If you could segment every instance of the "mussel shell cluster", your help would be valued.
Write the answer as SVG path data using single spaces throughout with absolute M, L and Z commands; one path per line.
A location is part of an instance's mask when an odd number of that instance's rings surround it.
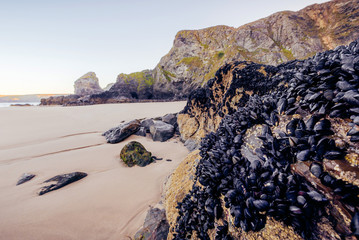
M 267 216 L 291 226 L 304 238 L 310 239 L 315 230 L 316 223 L 325 213 L 324 209 L 329 200 L 302 177 L 291 171 L 291 163 L 311 161 L 310 172 L 337 195 L 339 200 L 357 208 L 359 201 L 359 188 L 353 185 L 333 177 L 323 169 L 322 159 L 335 160 L 343 159 L 346 154 L 346 148 L 337 146 L 333 138 L 334 133 L 330 118 L 352 119 L 351 128 L 347 134 L 350 138 L 351 144 L 355 144 L 359 139 L 359 69 L 359 42 L 355 41 L 348 46 L 342 46 L 330 51 L 319 53 L 309 59 L 301 61 L 295 60 L 276 67 L 264 66 L 271 71 L 266 82 L 258 80 L 251 82 L 251 70 L 244 77 L 242 68 L 240 77 L 233 69 L 233 82 L 249 84 L 249 88 L 261 87 L 252 95 L 248 95 L 245 101 L 232 113 L 225 115 L 216 132 L 210 133 L 202 140 L 200 150 L 201 159 L 197 167 L 195 183 L 192 190 L 178 205 L 179 214 L 174 236 L 175 239 L 189 239 L 194 232 L 199 239 L 209 239 L 208 230 L 216 228 L 215 239 L 232 239 L 229 233 L 229 225 L 248 231 L 258 231 L 265 227 Z M 258 159 L 250 161 L 242 155 L 241 150 L 246 132 L 256 124 L 262 125 L 262 132 L 259 137 L 263 142 L 262 147 L 255 150 Z M 283 116 L 290 116 L 286 128 L 275 135 L 271 132 L 280 122 Z M 353 215 L 351 227 L 353 234 L 357 236 L 359 229 L 357 209 Z M 224 218 L 224 207 L 229 210 L 231 222 L 223 221 L 219 225 L 216 220 Z M 197 90 L 193 96 L 193 100 L 201 94 L 210 95 L 208 88 Z M 223 67 L 218 71 L 227 72 L 241 62 L 236 62 Z M 257 69 L 260 64 L 244 63 Z M 219 78 L 209 81 L 210 86 Z M 207 102 L 203 98 L 198 104 Z M 302 116 L 309 116 L 305 122 Z M 279 86 L 279 82 L 287 83 Z M 290 117 L 297 113 L 296 117 Z

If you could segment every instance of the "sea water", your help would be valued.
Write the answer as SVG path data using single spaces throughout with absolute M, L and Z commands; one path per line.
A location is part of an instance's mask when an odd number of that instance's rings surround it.
M 25 105 L 23 104 L 28 104 L 32 105 L 37 106 L 41 103 L 39 102 L 0 102 L 0 107 L 10 107 L 12 105 L 18 104 Z

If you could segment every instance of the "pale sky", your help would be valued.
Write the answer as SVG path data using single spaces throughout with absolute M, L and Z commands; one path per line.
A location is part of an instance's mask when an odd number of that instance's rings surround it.
M 129 73 L 154 68 L 159 61 L 171 48 L 175 36 L 178 31 L 186 29 L 199 29 L 217 25 L 225 25 L 237 27 L 264 17 L 279 11 L 288 10 L 296 11 L 314 3 L 323 3 L 327 0 L 175 0 L 66 0 L 0 0 L 0 95 L 30 94 L 39 93 L 73 93 L 73 85 L 74 81 L 89 71 L 94 71 L 98 77 L 101 86 L 105 87 L 108 83 L 115 82 L 118 73 Z

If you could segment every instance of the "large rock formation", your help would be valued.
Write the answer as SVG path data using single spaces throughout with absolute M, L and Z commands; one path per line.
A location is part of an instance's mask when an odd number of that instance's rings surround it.
M 359 40 L 338 48 L 318 54 L 304 61 L 297 60 L 275 66 L 236 61 L 226 64 L 217 71 L 216 77 L 208 82 L 205 87 L 196 90 L 191 96 L 183 112 L 178 115 L 178 123 L 182 136 L 200 142 L 200 151 L 195 151 L 172 176 L 178 178 L 167 193 L 166 208 L 171 234 L 175 239 L 194 238 L 207 239 L 354 239 L 353 235 L 358 236 L 358 220 L 359 184 L 358 180 L 359 172 L 359 120 Z M 172 198 L 177 191 L 181 194 L 179 198 Z M 186 169 L 187 175 L 183 170 L 188 166 L 197 170 Z M 195 127 L 186 127 L 189 122 Z
M 174 40 L 174 44 L 169 53 L 162 57 L 155 69 L 129 74 L 120 74 L 114 86 L 107 92 L 90 98 L 85 101 L 79 101 L 78 104 L 89 104 L 128 101 L 132 99 L 183 99 L 189 96 L 190 92 L 194 89 L 205 84 L 209 79 L 213 78 L 218 68 L 224 64 L 236 60 L 245 60 L 265 64 L 277 65 L 293 59 L 304 59 L 312 56 L 317 52 L 332 49 L 339 45 L 345 45 L 359 37 L 359 0 L 335 0 L 321 4 L 315 4 L 296 12 L 286 11 L 276 13 L 268 17 L 236 28 L 225 26 L 217 26 L 199 30 L 185 30 L 178 32 Z
M 89 72 L 87 73 L 75 81 L 74 86 L 74 91 L 75 95 L 85 96 L 86 95 L 97 94 L 103 92 L 103 89 L 100 87 L 98 78 L 97 78 L 95 73 L 93 72 Z

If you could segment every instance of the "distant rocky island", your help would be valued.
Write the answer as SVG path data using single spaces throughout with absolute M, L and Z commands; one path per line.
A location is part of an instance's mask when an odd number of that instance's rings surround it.
M 104 91 L 99 88 L 97 76 L 93 73 L 89 73 L 80 78 L 75 85 L 75 94 L 63 97 L 54 97 L 42 100 L 41 105 L 79 105 L 126 102 L 142 100 L 176 100 L 185 99 L 189 96 L 191 91 L 203 85 L 215 76 L 215 72 L 226 63 L 244 60 L 263 64 L 276 65 L 296 59 L 305 59 L 319 52 L 335 48 L 336 46 L 348 44 L 359 37 L 359 11 L 358 2 L 353 0 L 336 0 L 321 4 L 314 4 L 296 12 L 288 11 L 279 12 L 254 22 L 236 28 L 225 26 L 217 26 L 199 30 L 185 30 L 177 32 L 172 49 L 163 57 L 154 69 L 127 74 L 119 74 L 114 85 Z
M 58 96 L 63 96 L 60 94 L 30 94 L 26 95 L 0 95 L 0 103 L 15 103 L 34 102 L 39 102 L 42 100 L 40 99 L 46 98 Z

